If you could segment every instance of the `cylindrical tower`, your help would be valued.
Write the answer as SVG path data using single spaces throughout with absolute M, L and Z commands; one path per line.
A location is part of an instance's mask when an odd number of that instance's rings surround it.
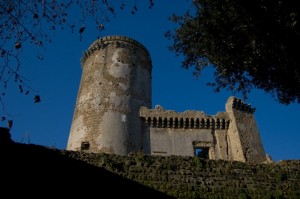
M 135 152 L 142 151 L 146 153 L 150 153 L 149 133 L 142 130 L 142 123 L 138 113 L 141 106 L 145 106 L 151 109 L 152 87 L 151 78 L 152 65 L 149 53 L 143 45 L 136 41 L 130 38 L 122 36 L 107 36 L 95 41 L 84 54 L 81 60 L 82 68 L 82 75 L 70 132 L 67 146 L 67 150 L 83 150 L 96 153 L 100 152 L 113 154 L 126 155 L 131 152 Z

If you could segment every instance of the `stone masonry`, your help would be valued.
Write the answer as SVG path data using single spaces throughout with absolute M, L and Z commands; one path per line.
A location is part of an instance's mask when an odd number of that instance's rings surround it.
M 231 96 L 226 103 L 226 112 L 220 112 L 215 115 L 206 115 L 203 111 L 190 110 L 180 113 L 170 110 L 165 110 L 157 104 L 152 110 L 151 97 L 151 74 L 152 68 L 150 55 L 145 47 L 138 42 L 130 38 L 122 36 L 108 36 L 95 41 L 84 54 L 81 60 L 83 70 L 67 147 L 67 150 L 124 155 L 134 152 L 143 152 L 147 154 L 168 156 L 172 155 L 181 156 L 197 156 L 214 160 L 230 160 L 259 163 L 267 161 L 254 116 L 255 109 L 241 100 Z
M 151 107 L 151 72 L 152 68 L 151 61 L 148 51 L 140 44 L 134 40 L 126 37 L 113 36 L 111 37 L 105 37 L 94 42 L 86 52 L 81 60 L 83 71 L 74 114 L 67 149 L 72 150 L 84 150 L 88 152 L 95 152 L 114 153 L 122 155 L 142 150 L 148 153 L 150 152 L 148 135 L 141 131 L 142 125 L 139 115 L 139 110 L 141 106 Z
M 255 119 L 253 115 L 255 109 L 232 96 L 228 100 L 226 104 L 226 112 L 220 112 L 213 116 L 207 115 L 204 112 L 191 110 L 180 113 L 170 110 L 165 110 L 160 106 L 156 106 L 155 109 L 149 109 L 145 107 L 141 107 L 140 111 L 140 115 L 143 120 L 146 127 L 150 129 L 151 154 L 156 155 L 196 156 L 197 148 L 207 152 L 205 157 L 211 159 L 233 160 L 245 162 L 262 162 L 266 161 L 266 157 L 259 134 Z

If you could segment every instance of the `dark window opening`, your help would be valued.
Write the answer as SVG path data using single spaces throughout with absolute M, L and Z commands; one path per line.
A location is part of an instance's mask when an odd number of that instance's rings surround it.
M 88 150 L 90 146 L 90 144 L 87 140 L 86 142 L 82 142 L 81 145 L 81 150 Z
M 205 147 L 199 147 L 195 148 L 195 156 L 201 158 L 205 159 L 209 159 L 209 148 Z

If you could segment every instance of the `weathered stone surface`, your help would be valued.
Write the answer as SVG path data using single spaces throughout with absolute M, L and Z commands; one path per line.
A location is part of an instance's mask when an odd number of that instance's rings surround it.
M 232 160 L 236 160 L 246 162 L 263 162 L 267 160 L 263 147 L 256 122 L 253 114 L 255 110 L 249 106 L 251 105 L 246 105 L 240 100 L 234 97 L 230 97 L 226 104 L 226 112 L 228 113 L 231 120 L 231 123 L 228 130 L 228 137 L 231 149 Z
M 238 161 L 210 160 L 186 156 L 172 156 L 149 155 L 141 153 L 133 153 L 126 156 L 121 156 L 113 154 L 87 154 L 83 152 L 76 152 L 60 151 L 66 155 L 106 169 L 123 177 L 147 186 L 166 194 L 175 198 L 234 198 L 288 198 L 295 199 L 300 197 L 300 160 L 288 160 L 266 164 L 262 163 L 245 163 Z
M 0 156 L 1 160 L 0 169 L 2 173 L 1 178 L 1 193 L 5 198 L 16 197 L 24 197 L 24 193 L 28 193 L 31 198 L 41 198 L 41 194 L 46 193 L 47 197 L 54 198 L 61 196 L 72 198 L 92 198 L 96 195 L 101 198 L 120 198 L 120 194 L 124 198 L 162 199 L 173 198 L 184 199 L 239 198 L 259 198 L 269 199 L 273 198 L 296 199 L 300 198 L 300 160 L 286 160 L 266 164 L 246 163 L 235 161 L 211 160 L 185 156 L 164 156 L 148 155 L 141 153 L 131 153 L 125 156 L 102 153 L 87 153 L 83 151 L 70 151 L 29 144 L 12 143 L 8 145 L 0 145 Z
M 123 155 L 133 152 L 142 151 L 147 154 L 168 156 L 172 155 L 189 156 L 199 156 L 214 160 L 232 160 L 255 163 L 271 161 L 265 154 L 254 115 L 255 109 L 241 100 L 231 96 L 226 103 L 226 112 L 219 112 L 215 115 L 207 115 L 203 111 L 189 110 L 182 112 L 176 112 L 172 110 L 166 110 L 158 104 L 151 110 L 151 73 L 152 67 L 149 53 L 143 45 L 131 38 L 120 36 L 108 36 L 95 41 L 84 54 L 81 60 L 83 71 L 67 147 L 68 150 L 92 152 L 99 152 Z
M 97 152 L 114 153 L 123 155 L 140 150 L 149 151 L 149 134 L 141 133 L 142 125 L 139 116 L 139 108 L 142 106 L 151 107 L 151 72 L 152 68 L 151 61 L 148 51 L 140 44 L 136 41 L 127 37 L 117 36 L 111 36 L 102 38 L 93 43 L 85 53 L 82 59 L 82 75 L 75 109 L 67 147 L 68 150 L 85 150 L 89 152 Z M 89 148 L 82 148 L 82 143 L 89 143 Z

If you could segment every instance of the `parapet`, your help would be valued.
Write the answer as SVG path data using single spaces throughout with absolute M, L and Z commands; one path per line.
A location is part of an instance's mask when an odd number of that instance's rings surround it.
M 124 36 L 105 36 L 101 38 L 92 43 L 90 47 L 84 52 L 82 57 L 81 59 L 81 63 L 83 64 L 89 56 L 95 52 L 96 51 L 102 49 L 104 49 L 108 44 L 113 43 L 119 44 L 121 48 L 121 43 L 118 42 L 124 42 L 128 43 L 141 50 L 150 58 L 150 54 L 148 50 L 139 42 L 131 38 Z
M 197 129 L 228 129 L 230 121 L 227 113 L 223 113 L 221 112 L 216 115 L 212 116 L 207 115 L 202 111 L 189 110 L 182 112 L 176 112 L 173 110 L 164 110 L 162 106 L 156 105 L 154 109 L 149 109 L 146 107 L 140 107 L 140 117 L 144 120 L 146 125 L 151 127 L 160 128 L 174 128 Z
M 243 112 L 253 114 L 255 112 L 256 108 L 252 108 L 250 104 L 245 104 L 242 100 L 232 96 L 228 99 L 226 106 L 228 109 L 232 108 Z

